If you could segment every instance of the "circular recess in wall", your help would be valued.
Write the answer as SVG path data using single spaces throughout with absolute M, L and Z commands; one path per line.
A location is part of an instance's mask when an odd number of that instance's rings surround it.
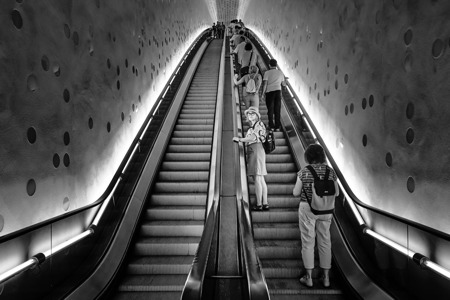
M 350 113 L 352 114 L 354 111 L 354 105 L 352 102 L 350 105 Z
M 443 55 L 444 49 L 444 42 L 440 39 L 436 39 L 438 40 L 435 40 L 432 46 L 432 52 L 433 58 L 437 59 L 438 58 Z
M 136 71 L 135 74 L 137 78 L 138 76 L 138 69 L 136 67 Z
M 132 121 L 132 117 L 133 116 L 129 115 L 129 123 L 133 122 Z
M 144 65 L 144 73 L 146 73 L 147 72 L 146 65 Z
M 366 98 L 363 98 L 362 101 L 362 108 L 365 109 L 367 105 L 367 101 Z
M 338 74 L 338 66 L 336 64 L 335 69 L 335 74 Z
M 77 32 L 75 30 L 72 37 L 75 47 L 76 46 L 79 44 L 79 36 Z
M 96 7 L 99 8 L 100 8 L 100 0 L 95 0 Z
M 118 77 L 120 74 L 120 68 L 121 67 L 117 66 L 116 70 Z
M 141 95 L 139 95 L 138 98 L 138 102 L 141 103 Z
M 132 110 L 134 113 L 135 109 L 135 104 L 132 104 Z
M 37 90 L 38 88 L 37 77 L 33 74 L 32 74 L 28 76 L 27 81 L 27 87 L 29 91 L 33 92 Z
M 93 120 L 91 116 L 88 121 L 88 125 L 89 129 L 92 129 L 93 127 Z
M 68 154 L 66 153 L 65 155 L 64 153 L 63 162 L 66 168 L 67 167 L 70 165 L 70 158 Z
M 392 166 L 392 154 L 389 152 L 388 152 L 385 157 L 385 161 L 387 166 L 390 167 Z
M 328 58 L 327 60 L 327 68 L 329 68 L 330 64 L 330 60 Z
M 109 57 L 107 60 L 107 66 L 109 70 L 111 67 L 111 63 Z
M 125 113 L 121 112 L 121 120 L 124 121 L 124 114 Z
M 309 72 L 309 68 L 306 69 L 306 73 L 308 76 Z
M 65 197 L 63 200 L 63 207 L 64 211 L 67 211 L 69 209 L 70 205 L 70 201 L 68 197 Z
M 406 111 L 406 115 L 407 119 L 412 119 L 414 115 L 414 104 L 410 102 L 407 105 Z
M 135 68 L 133 64 L 132 68 L 132 72 L 134 75 L 135 71 Z
M 4 226 L 4 218 L 1 214 L 0 216 L 0 232 L 3 230 Z M 0 285 L 0 294 L 2 293 L 3 285 Z
M 415 133 L 414 135 L 414 130 L 412 128 L 408 128 L 406 135 L 406 140 L 408 144 L 412 144 L 413 140 L 414 142 Z
M 309 86 L 309 94 L 313 93 L 312 92 L 312 88 L 313 87 Z
M 345 84 L 349 83 L 348 82 L 348 74 L 345 74 L 344 79 Z
M 33 196 L 35 194 L 36 190 L 36 184 L 34 179 L 29 179 L 31 180 L 28 180 L 26 188 L 27 192 L 27 193 L 29 196 Z
M 70 143 L 70 134 L 67 132 L 65 132 L 63 136 L 63 141 L 65 146 L 68 146 Z
M 70 32 L 71 34 L 70 29 L 70 28 L 68 24 L 64 24 L 64 33 L 66 37 L 66 38 L 70 38 Z
M 374 97 L 375 96 L 371 95 L 369 97 L 369 106 L 372 107 L 373 107 L 374 103 Z
M 404 41 L 406 46 L 409 46 L 411 43 L 413 36 L 412 30 L 410 29 L 409 29 L 405 32 L 404 37 Z
M 317 93 L 317 100 L 320 100 L 320 93 Z
M 327 94 L 327 90 L 325 88 L 323 92 L 324 92 L 324 98 Z
M 362 143 L 365 148 L 367 145 L 367 137 L 364 133 L 362 140 Z
M 70 92 L 66 89 L 64 89 L 63 94 L 63 98 L 66 103 L 68 103 L 70 100 Z
M 37 134 L 35 129 L 34 127 L 30 127 L 29 129 L 28 127 L 27 133 L 27 137 L 28 141 L 30 144 L 34 144 L 35 143 L 37 138 Z
M 413 59 L 411 51 L 406 51 L 403 63 L 403 67 L 406 72 L 410 72 L 412 69 Z
M 53 156 L 53 166 L 56 168 L 58 168 L 60 164 L 60 157 L 56 152 Z
M 338 87 L 338 80 L 336 80 L 335 83 L 335 88 L 337 91 Z
M 49 61 L 48 57 L 45 55 L 43 55 L 41 59 L 41 65 L 44 71 L 48 71 L 49 69 L 50 64 Z
M 53 68 L 53 72 L 56 77 L 58 77 L 62 74 L 61 73 L 59 65 L 55 65 Z
M 413 193 L 415 189 L 415 182 L 413 178 L 412 177 L 408 177 L 407 182 L 407 188 L 410 193 Z
M 139 57 L 141 54 L 141 49 L 139 48 L 138 53 Z
M 348 115 L 348 107 L 346 104 L 345 109 L 345 115 Z
M 23 20 L 21 15 L 19 11 L 14 9 L 11 13 L 11 18 L 14 25 L 17 29 L 21 29 L 23 26 Z
M 119 91 L 120 89 L 120 80 L 117 80 L 116 86 Z
M 317 83 L 315 83 L 314 86 L 314 90 L 317 90 Z
M 128 68 L 128 61 L 129 60 L 125 59 L 125 67 Z
M 107 129 L 108 134 L 111 130 L 111 126 L 110 122 L 107 122 L 107 127 L 106 125 Z

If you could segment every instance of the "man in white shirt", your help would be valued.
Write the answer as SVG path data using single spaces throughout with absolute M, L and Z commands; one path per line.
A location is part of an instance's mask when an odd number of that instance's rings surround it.
M 242 57 L 245 50 L 245 44 L 246 44 L 245 40 L 246 40 L 244 36 L 240 36 L 240 42 L 233 51 L 233 52 L 231 53 L 235 55 L 236 69 L 237 74 L 239 74 L 240 70 Z
M 271 59 L 269 63 L 270 69 L 265 72 L 263 78 L 262 101 L 265 98 L 266 105 L 268 110 L 269 126 L 272 129 L 276 131 L 280 131 L 281 127 L 280 115 L 281 107 L 281 86 L 286 86 L 284 74 L 281 71 L 277 69 L 277 62 L 275 59 Z

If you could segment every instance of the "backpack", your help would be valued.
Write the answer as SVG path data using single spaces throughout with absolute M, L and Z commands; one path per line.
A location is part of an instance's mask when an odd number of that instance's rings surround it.
M 256 85 L 255 78 L 257 75 L 256 73 L 253 77 L 253 79 L 249 74 L 249 79 L 247 83 L 246 84 L 246 92 L 251 94 L 255 94 L 256 92 Z
M 241 78 L 245 75 L 249 73 L 249 68 L 252 61 L 253 50 L 250 55 L 249 64 L 246 66 L 241 66 L 240 72 L 240 76 Z
M 313 214 L 317 215 L 333 213 L 335 205 L 336 190 L 334 180 L 329 179 L 329 175 L 330 171 L 329 167 L 325 166 L 326 169 L 324 179 L 319 178 L 313 167 L 309 165 L 305 167 L 310 171 L 314 178 L 312 189 L 312 199 L 309 199 L 307 195 L 305 190 L 303 188 L 303 192 L 304 192 Z
M 265 153 L 268 154 L 274 151 L 276 147 L 274 134 L 272 130 L 269 129 L 269 130 L 266 129 L 266 133 L 264 137 L 260 138 L 260 140 L 264 149 Z M 263 122 L 261 121 L 260 121 L 263 125 L 266 128 L 267 128 Z

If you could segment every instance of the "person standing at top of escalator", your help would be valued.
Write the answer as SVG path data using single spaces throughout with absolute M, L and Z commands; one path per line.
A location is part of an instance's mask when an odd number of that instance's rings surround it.
M 319 214 L 314 214 L 311 209 L 307 199 L 312 199 L 312 188 L 314 180 L 313 175 L 307 166 L 299 170 L 296 183 L 293 192 L 293 196 L 300 196 L 299 213 L 299 226 L 301 234 L 302 256 L 303 263 L 306 270 L 306 274 L 300 278 L 300 282 L 309 287 L 313 287 L 312 273 L 314 266 L 314 257 L 315 239 L 317 235 L 317 244 L 319 255 L 319 264 L 323 271 L 322 282 L 324 287 L 330 287 L 329 271 L 331 268 L 331 246 L 330 227 L 333 216 L 333 213 Z M 308 146 L 304 154 L 305 160 L 314 170 L 319 178 L 325 176 L 327 168 L 329 171 L 329 179 L 334 181 L 335 189 L 339 194 L 339 189 L 336 182 L 337 178 L 335 171 L 330 167 L 325 164 L 326 160 L 325 153 L 321 145 L 313 144 Z

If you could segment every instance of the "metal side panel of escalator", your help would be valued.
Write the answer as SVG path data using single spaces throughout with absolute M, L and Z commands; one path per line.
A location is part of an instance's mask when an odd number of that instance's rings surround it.
M 201 60 L 192 81 L 177 119 L 153 186 L 131 245 L 114 295 L 109 297 L 113 299 L 179 299 L 202 234 L 204 226 L 213 133 L 213 127 L 216 104 L 221 46 L 220 41 L 212 41 Z

